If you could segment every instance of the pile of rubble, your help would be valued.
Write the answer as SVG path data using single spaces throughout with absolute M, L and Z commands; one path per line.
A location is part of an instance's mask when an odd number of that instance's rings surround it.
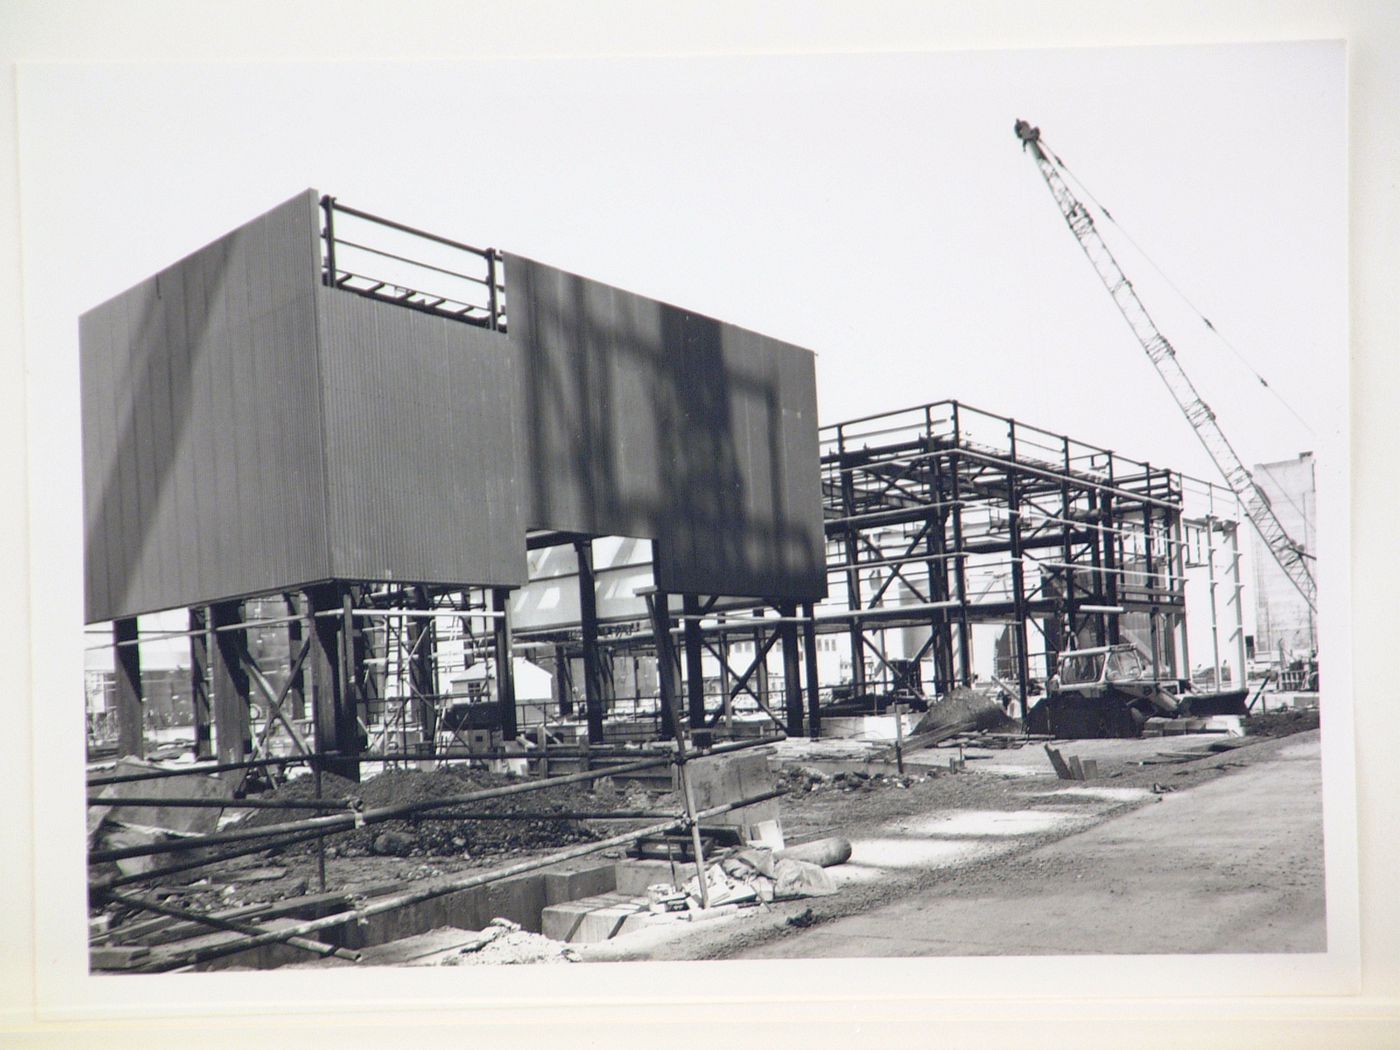
M 371 824 L 338 834 L 328 841 L 327 852 L 330 856 L 462 857 L 508 853 L 520 850 L 550 849 L 598 839 L 603 834 L 581 820 L 543 815 L 553 812 L 602 812 L 659 806 L 658 794 L 636 789 L 627 792 L 602 780 L 594 785 L 572 784 L 467 804 L 459 809 L 481 814 L 531 814 L 517 819 L 450 819 L 455 806 Z M 329 800 L 356 800 L 362 810 L 446 799 L 485 789 L 523 783 L 523 777 L 463 767 L 435 771 L 389 770 L 358 784 L 326 773 L 322 776 L 321 797 Z M 305 801 L 317 795 L 312 776 L 303 776 L 262 797 Z M 259 826 L 286 821 L 286 811 L 261 810 L 246 818 L 239 826 Z M 292 853 L 315 852 L 314 842 L 286 847 Z
M 798 765 L 785 769 L 780 776 L 776 786 L 792 795 L 800 795 L 825 791 L 853 792 L 897 788 L 906 789 L 920 781 L 936 775 L 932 769 L 922 775 L 888 775 L 881 772 L 869 773 L 862 771 L 839 771 L 829 774 L 809 766 Z
M 578 952 L 564 943 L 522 929 L 518 923 L 499 917 L 492 920 L 480 934 L 465 946 L 441 959 L 438 966 L 503 965 L 576 962 L 580 959 Z

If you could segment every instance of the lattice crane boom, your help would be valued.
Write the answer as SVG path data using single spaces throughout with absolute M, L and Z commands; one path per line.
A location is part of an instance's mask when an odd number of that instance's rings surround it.
M 1055 164 L 1041 146 L 1039 129 L 1022 120 L 1015 125 L 1017 137 L 1031 154 L 1061 213 L 1089 261 L 1196 434 L 1277 563 L 1315 613 L 1317 589 L 1302 546 L 1293 540 L 1275 514 L 1269 499 L 1234 450 L 1215 417 L 1177 359 L 1175 350 L 1158 328 L 1096 228 L 1092 216 L 1067 185 Z

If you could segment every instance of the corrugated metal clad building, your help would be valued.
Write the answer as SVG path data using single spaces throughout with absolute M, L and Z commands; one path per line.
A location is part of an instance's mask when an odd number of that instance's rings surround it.
M 516 587 L 524 582 L 527 529 L 623 535 L 656 540 L 656 583 L 670 591 L 807 601 L 825 594 L 814 363 L 808 351 L 523 259 L 507 258 L 510 331 L 478 325 L 328 278 L 318 194 L 310 189 L 83 315 L 80 323 L 86 547 L 86 620 L 93 623 L 341 580 Z

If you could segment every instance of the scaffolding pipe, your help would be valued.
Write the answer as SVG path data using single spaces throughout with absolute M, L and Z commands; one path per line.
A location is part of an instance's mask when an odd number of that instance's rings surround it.
M 626 845 L 643 838 L 685 828 L 692 822 L 684 816 L 652 825 L 478 875 L 455 879 L 381 900 L 362 907 L 312 920 L 285 929 L 258 934 L 245 941 L 189 952 L 170 962 L 169 969 L 198 964 L 226 955 L 311 934 L 351 922 L 360 922 L 375 916 L 438 897 L 488 884 L 598 852 Z M 695 822 L 784 795 L 785 791 L 775 790 L 696 812 Z
M 492 788 L 456 796 L 381 807 L 351 814 L 310 818 L 305 821 L 234 830 L 210 835 L 176 839 L 171 841 L 90 852 L 89 862 L 94 863 L 176 852 L 276 836 L 292 832 L 317 830 L 325 832 L 339 831 L 398 818 L 418 812 L 481 801 L 570 784 L 591 781 L 600 778 L 669 764 L 673 758 L 667 756 L 625 764 L 602 770 L 582 772 L 540 781 Z
M 107 901 L 228 932 L 232 932 L 247 936 L 256 936 L 260 931 L 257 926 L 228 920 L 176 907 L 142 897 L 103 890 L 99 895 Z M 359 953 L 322 942 L 295 936 L 285 941 L 289 946 L 307 951 L 321 957 L 332 956 L 352 962 L 358 962 L 362 959 Z

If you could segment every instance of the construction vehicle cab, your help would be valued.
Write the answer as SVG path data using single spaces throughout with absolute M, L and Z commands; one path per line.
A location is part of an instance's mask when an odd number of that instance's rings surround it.
M 1056 673 L 1049 681 L 1045 697 L 1029 714 L 1032 731 L 1067 736 L 1100 737 L 1136 737 L 1147 719 L 1155 715 L 1174 717 L 1179 711 L 1179 682 L 1157 679 L 1149 662 L 1129 643 L 1065 652 L 1059 654 Z
M 1150 668 L 1139 652 L 1130 645 L 1123 644 L 1089 649 L 1064 652 L 1059 655 L 1057 674 L 1049 682 L 1050 692 L 1071 692 L 1094 696 L 1104 695 L 1111 686 L 1146 684 L 1157 685 Z

